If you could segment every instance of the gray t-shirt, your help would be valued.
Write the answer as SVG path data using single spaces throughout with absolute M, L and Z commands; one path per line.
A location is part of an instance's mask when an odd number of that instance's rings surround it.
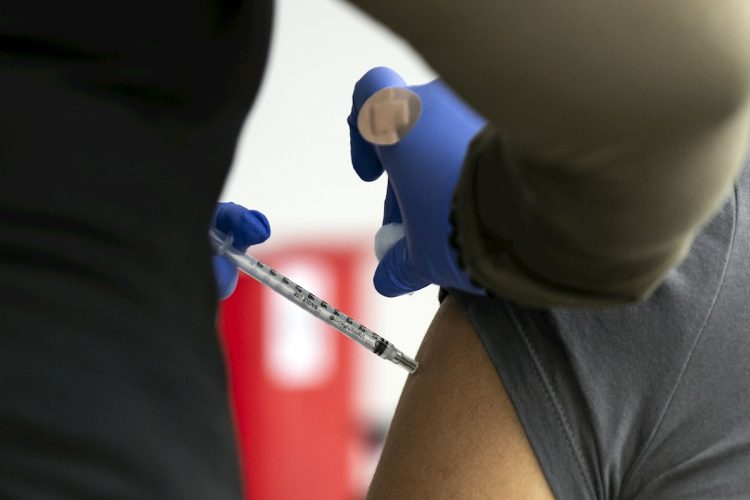
M 750 170 L 747 165 L 728 202 L 698 235 L 687 258 L 646 301 L 626 307 L 594 310 L 523 308 L 505 300 L 455 294 L 467 311 L 508 392 L 554 494 L 560 499 L 737 499 L 750 497 Z

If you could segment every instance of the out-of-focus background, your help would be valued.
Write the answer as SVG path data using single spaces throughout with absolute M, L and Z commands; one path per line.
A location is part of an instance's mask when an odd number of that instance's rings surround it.
M 376 264 L 371 243 L 381 221 L 386 178 L 370 183 L 361 182 L 350 165 L 347 119 L 354 83 L 371 67 L 388 66 L 399 72 L 409 84 L 425 83 L 436 76 L 407 44 L 348 4 L 332 0 L 277 0 L 270 56 L 261 90 L 243 131 L 232 171 L 221 198 L 265 212 L 272 226 L 272 240 L 250 251 L 294 280 L 388 339 L 407 354 L 413 357 L 438 305 L 436 286 L 394 300 L 381 297 L 372 289 L 371 276 Z M 223 305 L 221 324 L 229 357 L 248 498 L 334 500 L 363 498 L 406 376 L 405 370 L 379 358 L 248 279 L 242 280 L 235 295 Z

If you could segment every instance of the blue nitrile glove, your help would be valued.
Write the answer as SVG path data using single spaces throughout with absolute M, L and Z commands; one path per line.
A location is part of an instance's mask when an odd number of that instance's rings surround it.
M 386 252 L 377 268 L 373 279 L 375 287 L 382 295 L 392 297 L 418 290 L 432 283 L 442 286 L 480 294 L 485 292 L 473 284 L 466 273 L 458 264 L 458 254 L 449 241 L 451 230 L 450 215 L 452 195 L 470 142 L 483 126 L 486 121 L 453 94 L 439 79 L 425 85 L 407 87 L 400 76 L 388 68 L 375 68 L 366 73 L 357 83 L 354 90 L 352 110 L 349 119 L 352 163 L 358 175 L 365 181 L 376 180 L 385 169 L 388 175 L 388 187 L 386 195 L 383 221 L 384 225 L 403 221 L 404 237 Z M 375 146 L 364 140 L 357 127 L 358 114 L 363 104 L 372 94 L 385 87 L 397 87 L 406 88 L 417 94 L 421 100 L 421 115 L 410 132 L 394 146 Z
M 214 214 L 214 223 L 216 228 L 227 235 L 233 235 L 232 245 L 244 253 L 250 245 L 258 244 L 268 239 L 270 235 L 270 226 L 268 221 L 262 213 L 254 210 L 249 210 L 234 203 L 219 203 Z M 225 257 L 213 256 L 213 263 L 218 292 L 220 299 L 224 299 L 230 296 L 236 287 L 238 276 L 238 272 L 236 266 L 230 262 Z

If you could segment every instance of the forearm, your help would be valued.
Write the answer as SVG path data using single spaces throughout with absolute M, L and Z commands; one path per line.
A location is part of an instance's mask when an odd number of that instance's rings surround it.
M 434 1 L 354 1 L 412 43 L 460 95 L 488 119 L 502 137 L 502 154 L 497 140 L 477 141 L 468 155 L 463 180 L 455 200 L 461 256 L 473 277 L 491 291 L 536 305 L 613 303 L 633 300 L 647 294 L 682 257 L 698 228 L 720 205 L 733 180 L 746 147 L 750 66 L 745 47 L 750 46 L 750 4 L 742 0 L 716 2 L 672 0 L 657 3 L 578 0 L 561 3 L 470 0 L 466 2 Z

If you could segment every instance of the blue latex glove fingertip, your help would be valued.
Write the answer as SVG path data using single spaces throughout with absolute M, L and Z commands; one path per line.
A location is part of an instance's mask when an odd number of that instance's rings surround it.
M 251 245 L 261 243 L 270 237 L 270 225 L 264 214 L 254 210 L 249 210 L 241 206 L 234 203 L 229 202 L 227 203 L 221 203 L 216 210 L 215 217 L 216 227 L 226 234 L 232 234 L 233 238 L 233 246 L 238 249 L 244 251 Z
M 233 234 L 235 247 L 240 248 L 244 251 L 251 245 L 262 243 L 270 237 L 271 232 L 269 223 L 264 214 L 254 210 L 249 210 L 242 215 L 241 222 L 235 228 Z

